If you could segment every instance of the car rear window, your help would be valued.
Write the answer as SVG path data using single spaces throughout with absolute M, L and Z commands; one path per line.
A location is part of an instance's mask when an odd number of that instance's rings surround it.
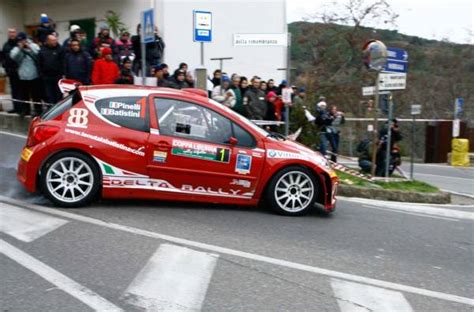
M 60 116 L 69 109 L 75 104 L 79 102 L 81 99 L 80 93 L 76 91 L 73 91 L 70 95 L 64 98 L 64 99 L 53 106 L 46 112 L 41 116 L 41 119 L 46 121 L 54 119 L 59 116 Z
M 121 97 L 112 97 L 101 99 L 95 102 L 96 110 L 106 119 L 113 123 L 123 127 L 139 131 L 148 132 L 149 130 L 149 115 L 146 103 L 148 98 L 139 96 L 123 96 Z

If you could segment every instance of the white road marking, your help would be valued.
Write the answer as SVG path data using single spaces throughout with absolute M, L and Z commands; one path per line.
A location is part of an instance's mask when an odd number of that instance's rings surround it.
M 74 297 L 88 306 L 97 311 L 123 311 L 123 310 L 100 296 L 96 293 L 50 267 L 26 253 L 4 241 L 0 239 L 0 252 L 9 258 L 15 261 L 26 268 L 40 276 L 57 287 L 57 288 Z
M 397 210 L 430 215 L 451 218 L 457 219 L 474 220 L 474 212 L 469 212 L 451 209 L 442 208 L 425 206 L 426 205 L 420 205 L 413 203 L 391 202 L 376 201 L 368 199 L 360 198 L 349 198 L 345 197 L 344 200 L 354 202 L 367 205 L 371 207 L 382 207 Z
M 461 192 L 452 191 L 452 190 L 441 189 L 441 191 L 453 194 L 453 195 L 457 195 L 467 197 L 473 199 L 474 199 L 474 195 L 472 194 L 465 193 Z
M 364 312 L 368 311 L 381 312 L 412 312 L 413 310 L 411 306 L 402 293 L 357 283 L 349 282 L 337 279 L 331 279 L 331 285 L 336 296 L 341 312 Z
M 189 246 L 218 253 L 266 263 L 302 271 L 366 284 L 428 297 L 474 306 L 474 299 L 406 285 L 376 279 L 322 268 L 293 262 L 237 250 L 199 242 L 141 229 L 124 225 L 108 222 L 93 218 L 75 214 L 55 209 L 30 204 L 0 195 L 0 201 L 6 202 L 35 210 L 46 212 L 55 215 L 91 224 L 134 234 L 146 237 L 167 241 L 181 245 Z
M 26 242 L 31 242 L 40 237 L 52 231 L 69 222 L 69 221 L 26 209 L 15 207 L 4 203 L 0 203 L 0 231 L 14 237 L 19 240 Z
M 394 209 L 388 208 L 382 208 L 374 206 L 367 205 L 363 205 L 363 207 L 367 208 L 374 209 L 391 212 L 395 213 L 399 213 L 417 216 L 422 217 L 437 219 L 439 219 L 449 221 L 453 221 L 458 222 L 459 220 L 457 219 L 445 217 L 434 216 L 425 214 L 402 211 Z
M 18 134 L 4 131 L 0 131 L 0 134 L 8 135 L 20 138 L 25 139 L 28 137 L 25 135 Z
M 162 244 L 127 289 L 124 294 L 123 298 L 129 303 L 148 311 L 200 311 L 219 255 L 196 251 L 185 247 L 167 244 Z

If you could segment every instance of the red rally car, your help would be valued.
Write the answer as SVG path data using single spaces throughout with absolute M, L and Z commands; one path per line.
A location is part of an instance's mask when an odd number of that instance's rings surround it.
M 104 198 L 135 198 L 188 201 L 243 205 L 256 205 L 262 200 L 276 212 L 286 215 L 302 215 L 318 207 L 330 213 L 335 207 L 338 178 L 324 157 L 302 145 L 291 141 L 278 134 L 267 132 L 250 121 L 222 105 L 208 98 L 205 92 L 195 89 L 176 90 L 164 88 L 133 86 L 104 85 L 100 86 L 81 86 L 43 115 L 34 119 L 30 126 L 27 142 L 22 152 L 17 175 L 20 182 L 31 192 L 40 191 L 55 204 L 62 207 L 77 207 L 84 206 L 100 196 Z

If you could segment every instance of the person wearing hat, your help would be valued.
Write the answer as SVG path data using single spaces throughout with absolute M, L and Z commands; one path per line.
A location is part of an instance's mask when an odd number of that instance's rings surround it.
M 102 22 L 99 26 L 99 31 L 98 35 L 93 41 L 91 47 L 91 55 L 95 58 L 101 57 L 100 56 L 101 49 L 106 47 L 111 49 L 113 53 L 115 48 L 114 40 L 110 37 L 110 33 L 108 24 L 104 22 Z
M 131 69 L 132 67 L 132 61 L 129 57 L 124 57 L 122 61 L 120 73 L 119 77 L 116 79 L 115 83 L 118 84 L 133 84 L 134 82 L 133 74 Z
M 75 39 L 79 39 L 79 33 L 81 30 L 80 26 L 76 25 L 71 25 L 69 29 L 70 33 L 69 32 L 69 37 L 64 40 L 62 45 L 63 49 L 68 50 L 71 40 Z
M 30 40 L 24 32 L 19 32 L 16 37 L 17 46 L 10 51 L 10 57 L 18 66 L 18 71 L 20 91 L 20 100 L 29 101 L 40 102 L 42 95 L 42 86 L 37 64 L 38 62 L 38 54 L 40 50 L 39 46 Z M 20 115 L 30 115 L 30 105 L 26 104 L 22 104 Z M 38 115 L 42 113 L 42 104 L 34 104 L 35 111 L 35 115 Z
M 114 61 L 112 55 L 112 49 L 109 47 L 103 47 L 101 53 L 102 57 L 100 59 L 96 60 L 93 66 L 92 75 L 92 84 L 96 85 L 105 84 L 114 84 L 116 80 L 119 76 L 120 72 L 118 65 Z
M 17 40 L 16 42 L 17 32 L 15 28 L 8 28 L 8 39 L 4 44 L 2 50 L 3 57 L 2 64 L 9 79 L 12 99 L 15 100 L 15 99 L 19 100 L 21 95 L 20 82 L 18 74 L 18 65 L 10 56 L 11 50 L 17 46 Z M 13 101 L 13 109 L 7 112 L 11 114 L 17 113 L 18 115 L 22 109 L 22 104 L 16 101 Z
M 115 41 L 115 54 L 118 60 L 122 60 L 122 63 L 125 57 L 128 57 L 132 63 L 135 57 L 135 56 L 133 52 L 133 48 L 132 43 L 130 39 L 130 33 L 127 31 L 123 31 L 120 36 L 120 38 Z
M 294 90 L 297 89 L 295 95 L 293 99 L 293 103 L 295 107 L 300 107 L 304 105 L 305 96 L 306 96 L 304 88 L 300 88 L 298 89 L 296 88 L 292 90 L 296 91 Z
M 169 81 L 169 87 L 172 88 L 178 89 L 189 88 L 189 85 L 186 83 L 185 78 L 186 73 L 183 70 L 177 69 Z
M 236 97 L 234 92 L 230 87 L 231 83 L 230 79 L 227 75 L 223 75 L 221 78 L 222 85 L 218 85 L 213 88 L 212 95 L 212 99 L 230 108 L 234 107 L 236 103 Z
M 79 81 L 83 84 L 86 85 L 90 84 L 90 78 L 92 67 L 92 59 L 89 53 L 83 50 L 80 41 L 77 39 L 71 39 L 69 46 L 69 50 L 66 52 L 65 57 L 64 74 L 65 78 Z
M 168 70 L 168 65 L 163 63 L 154 67 L 154 75 L 157 79 L 157 86 L 160 87 L 170 87 L 170 84 L 168 78 L 167 80 Z
M 55 104 L 63 97 L 57 82 L 63 77 L 64 61 L 64 51 L 58 43 L 57 37 L 52 34 L 49 34 L 38 55 L 38 61 L 40 74 L 43 82 L 45 94 L 45 101 L 51 104 Z
M 36 37 L 39 43 L 43 45 L 46 40 L 48 35 L 55 33 L 55 30 L 47 14 L 43 13 L 40 17 L 40 25 L 36 31 Z

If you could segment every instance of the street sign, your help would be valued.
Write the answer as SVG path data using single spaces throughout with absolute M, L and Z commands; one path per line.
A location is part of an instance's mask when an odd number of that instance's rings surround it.
M 375 86 L 368 86 L 366 87 L 362 87 L 362 95 L 365 96 L 373 96 L 375 93 Z M 382 94 L 387 94 L 391 91 L 379 91 L 379 94 L 384 95 Z
M 288 34 L 283 33 L 281 34 L 234 34 L 233 38 L 234 46 L 287 46 L 288 42 Z
M 382 72 L 380 75 L 379 90 L 402 90 L 406 88 L 406 73 L 391 73 Z
M 154 10 L 152 9 L 148 9 L 150 10 L 143 11 L 141 16 L 142 34 L 142 43 L 149 43 L 154 41 L 155 39 L 154 26 Z
M 464 102 L 463 98 L 459 97 L 455 99 L 455 108 L 454 117 L 455 119 L 459 119 L 462 117 L 463 111 L 463 106 Z
M 395 60 L 391 59 L 387 59 L 387 61 L 382 70 L 382 72 L 389 72 L 406 73 L 408 70 L 408 62 L 404 61 Z
M 421 105 L 417 104 L 413 104 L 412 106 L 411 104 L 411 114 L 412 116 L 416 115 L 420 115 L 421 113 Z
M 387 49 L 387 53 L 388 59 L 404 61 L 407 62 L 408 60 L 408 54 L 406 50 L 400 48 L 388 47 Z
M 452 136 L 455 137 L 459 137 L 460 133 L 460 119 L 455 119 L 453 120 L 452 129 Z
M 212 13 L 208 11 L 202 11 L 194 10 L 193 13 L 194 17 L 193 30 L 193 36 L 195 42 L 212 42 Z

